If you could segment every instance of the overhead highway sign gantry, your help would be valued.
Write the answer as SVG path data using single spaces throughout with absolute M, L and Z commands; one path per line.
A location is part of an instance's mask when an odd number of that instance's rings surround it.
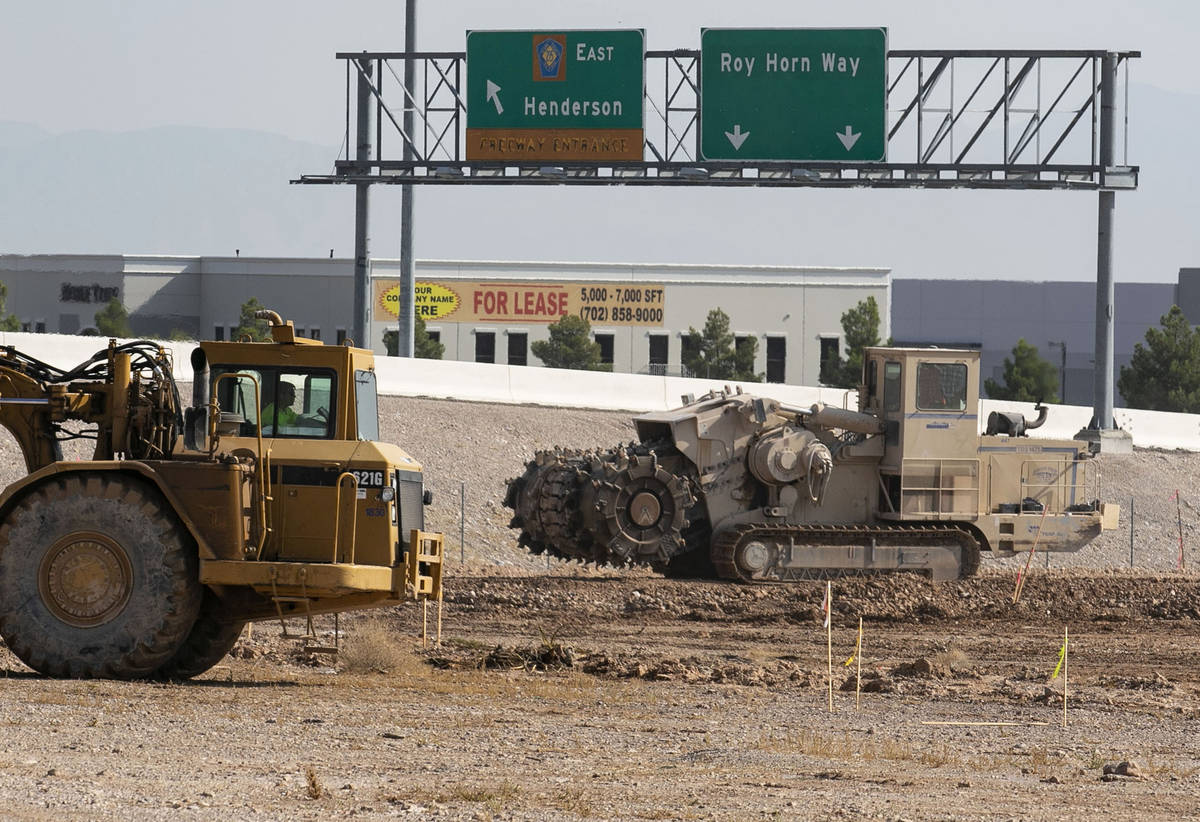
M 643 128 L 641 151 L 608 158 L 539 153 L 482 158 L 467 138 L 474 128 L 552 130 L 556 124 L 502 121 L 511 104 L 503 92 L 536 85 L 532 32 L 524 32 L 528 75 L 508 79 L 498 57 L 484 55 L 482 77 L 476 64 L 469 84 L 464 78 L 468 55 L 462 52 L 339 52 L 347 71 L 345 154 L 333 162 L 333 173 L 306 174 L 291 182 L 302 184 L 353 184 L 364 207 L 366 190 L 373 184 L 680 186 L 939 188 L 1026 190 L 1089 190 L 1098 192 L 1095 416 L 1089 430 L 1105 433 L 1113 430 L 1113 304 L 1112 247 L 1116 191 L 1137 189 L 1139 168 L 1128 163 L 1129 65 L 1140 51 L 1078 50 L 886 50 L 883 149 L 878 154 L 879 128 L 856 122 L 858 104 L 874 124 L 878 109 L 865 101 L 840 110 L 829 93 L 805 111 L 815 120 L 832 111 L 834 144 L 815 145 L 830 134 L 829 122 L 815 125 L 813 139 L 789 133 L 784 115 L 744 121 L 733 100 L 708 97 L 701 89 L 711 81 L 697 49 L 645 51 L 643 73 L 635 80 L 614 81 L 622 94 L 635 88 L 645 105 L 621 104 L 621 115 L 643 110 L 645 121 L 582 123 L 583 128 Z M 830 75 L 875 71 L 867 54 L 851 54 L 850 43 L 826 42 L 819 67 Z M 367 278 L 366 207 L 356 210 L 356 283 Z M 774 72 L 804 68 L 801 54 L 783 54 L 789 42 L 759 44 L 774 47 Z M 393 64 L 413 64 L 418 81 L 412 93 L 404 90 Z M 519 113 L 542 111 L 536 92 L 522 91 Z M 570 92 L 578 100 L 604 100 L 611 87 L 601 82 L 600 91 Z M 779 138 L 777 147 L 758 149 L 753 142 L 762 130 Z M 756 159 L 727 159 L 722 137 L 736 153 L 739 148 Z M 564 57 L 570 53 L 570 32 L 561 32 Z M 859 155 L 839 160 L 838 145 Z M 721 130 L 717 138 L 701 134 L 708 126 Z M 736 71 L 733 45 L 728 46 L 729 66 Z M 569 118 L 576 115 L 574 99 L 566 106 Z M 366 317 L 366 303 L 355 314 Z M 847 99 L 861 99 L 857 89 Z

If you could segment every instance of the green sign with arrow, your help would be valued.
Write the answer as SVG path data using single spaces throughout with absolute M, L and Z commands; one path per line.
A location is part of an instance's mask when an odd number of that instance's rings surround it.
M 539 31 L 468 31 L 467 36 L 467 160 L 541 161 L 640 161 L 643 157 L 644 34 L 642 30 L 548 30 Z
M 703 29 L 701 34 L 700 153 L 704 160 L 755 161 L 883 162 L 886 158 L 887 29 Z

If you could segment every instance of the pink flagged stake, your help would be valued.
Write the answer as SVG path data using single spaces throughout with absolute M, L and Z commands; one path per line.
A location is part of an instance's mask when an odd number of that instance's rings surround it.
M 831 583 L 827 581 L 827 587 L 824 599 L 822 604 L 823 620 L 823 627 L 829 628 L 831 624 Z
M 1049 505 L 1044 505 L 1041 517 L 1039 521 L 1038 532 L 1028 554 L 1026 563 L 1018 572 L 1013 594 L 1012 603 L 1015 604 L 1019 601 L 1034 555 L 1040 541 L 1046 517 L 1049 509 Z
M 1185 564 L 1184 557 L 1184 546 L 1182 530 L 1181 502 L 1179 492 L 1177 488 L 1173 496 L 1177 504 L 1178 541 L 1179 545 L 1177 561 L 1177 570 L 1183 570 Z

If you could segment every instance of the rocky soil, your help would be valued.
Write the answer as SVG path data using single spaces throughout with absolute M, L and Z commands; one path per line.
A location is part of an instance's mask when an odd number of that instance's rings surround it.
M 764 586 L 666 580 L 646 571 L 589 568 L 518 552 L 502 501 L 504 485 L 536 448 L 607 446 L 632 438 L 628 414 L 386 398 L 380 403 L 384 438 L 401 444 L 422 462 L 435 497 L 428 524 L 446 532 L 449 560 L 440 645 L 420 642 L 424 609 L 413 605 L 340 617 L 317 620 L 322 642 L 341 646 L 338 656 L 310 655 L 276 623 L 257 623 L 220 665 L 196 681 L 180 684 L 54 681 L 35 676 L 0 646 L 0 786 L 5 818 L 18 819 L 656 819 L 1179 819 L 1194 816 L 1200 794 L 1200 666 L 1200 580 L 1191 570 L 1196 542 L 1197 454 L 1150 451 L 1099 458 L 1103 499 L 1122 504 L 1122 528 L 1075 555 L 1036 563 L 1019 602 L 1013 605 L 1014 567 L 995 562 L 970 581 L 935 584 L 911 574 L 835 581 L 830 632 L 821 627 L 822 583 Z M 12 442 L 0 442 L 1 481 L 10 482 L 22 473 Z M 1071 636 L 1065 675 L 1051 679 L 1066 628 Z M 1130 568 L 1129 498 L 1133 499 L 1134 568 Z M 847 664 L 862 618 L 862 650 Z M 1181 527 L 1187 567 L 1177 571 Z

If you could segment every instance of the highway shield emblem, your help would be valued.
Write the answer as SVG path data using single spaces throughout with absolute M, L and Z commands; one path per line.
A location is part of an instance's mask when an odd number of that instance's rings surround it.
M 538 81 L 560 81 L 565 79 L 565 63 L 564 58 L 566 46 L 566 35 L 543 35 L 533 37 L 533 61 L 534 65 L 533 80 Z

